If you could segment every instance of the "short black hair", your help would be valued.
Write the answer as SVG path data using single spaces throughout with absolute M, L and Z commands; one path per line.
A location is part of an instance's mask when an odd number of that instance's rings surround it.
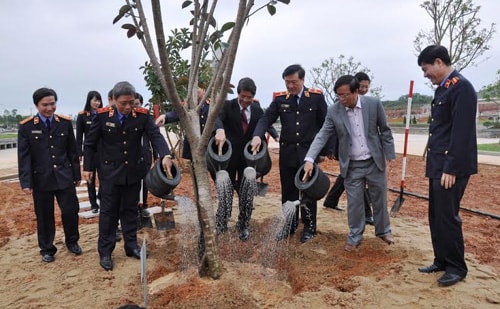
M 241 91 L 247 91 L 251 92 L 254 97 L 256 93 L 256 87 L 255 83 L 251 78 L 245 77 L 246 78 L 242 78 L 238 83 L 237 87 L 237 91 L 238 95 Z
M 433 64 L 437 58 L 441 59 L 445 65 L 450 66 L 451 64 L 451 59 L 447 50 L 446 47 L 439 45 L 430 45 L 421 51 L 421 52 L 418 57 L 417 61 L 419 66 L 423 64 Z
M 45 88 L 40 88 L 36 90 L 33 94 L 33 102 L 35 106 L 37 106 L 39 101 L 43 99 L 44 97 L 53 96 L 54 96 L 55 101 L 57 102 L 57 95 L 55 91 L 53 89 L 47 88 L 43 87 Z
M 284 79 L 285 77 L 293 74 L 298 73 L 298 75 L 299 79 L 303 80 L 305 76 L 305 71 L 301 65 L 297 64 L 292 64 L 294 65 L 291 65 L 286 68 L 285 69 L 282 74 L 282 78 Z
M 135 99 L 138 99 L 142 107 L 143 101 L 143 97 L 140 93 L 136 92 L 135 95 Z
M 371 82 L 370 78 L 366 73 L 362 72 L 359 72 L 354 75 L 354 76 L 359 82 L 363 81 L 367 80 L 365 81 Z
M 336 93 L 338 88 L 344 85 L 349 85 L 350 91 L 352 93 L 353 93 L 359 89 L 360 85 L 359 81 L 353 76 L 351 75 L 344 75 L 339 78 L 336 81 L 334 85 L 334 92 Z

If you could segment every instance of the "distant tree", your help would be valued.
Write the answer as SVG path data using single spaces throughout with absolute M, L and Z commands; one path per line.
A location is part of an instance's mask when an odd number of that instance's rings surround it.
M 382 87 L 373 87 L 373 80 L 374 78 L 370 70 L 359 62 L 355 62 L 353 57 L 346 58 L 344 55 L 340 55 L 337 59 L 331 58 L 324 60 L 319 67 L 315 67 L 310 70 L 310 75 L 312 79 L 312 86 L 320 88 L 323 92 L 329 104 L 333 103 L 335 98 L 334 85 L 335 81 L 340 77 L 344 75 L 354 75 L 359 72 L 364 72 L 371 78 L 370 95 L 381 98 Z
M 500 70 L 498 70 L 497 73 L 497 80 L 494 82 L 483 87 L 480 92 L 481 97 L 488 101 L 490 101 L 494 99 L 500 99 Z
M 475 6 L 472 0 L 434 0 L 423 2 L 420 6 L 424 9 L 431 18 L 433 22 L 433 28 L 427 31 L 421 30 L 416 37 L 413 45 L 418 55 L 427 45 L 436 44 L 446 46 L 450 54 L 452 64 L 457 71 L 460 71 L 467 67 L 476 65 L 478 58 L 482 56 L 490 47 L 489 43 L 495 32 L 495 23 L 493 23 L 487 28 L 479 29 L 482 20 L 477 16 L 482 6 Z

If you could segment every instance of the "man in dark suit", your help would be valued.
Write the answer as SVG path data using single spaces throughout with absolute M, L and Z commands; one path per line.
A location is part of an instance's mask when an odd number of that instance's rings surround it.
M 100 259 L 100 265 L 106 270 L 113 270 L 111 255 L 115 247 L 115 238 L 118 219 L 121 223 L 126 256 L 140 258 L 140 249 L 137 243 L 137 207 L 141 180 L 146 174 L 150 167 L 146 162 L 141 145 L 143 134 L 147 135 L 165 170 L 169 174 L 172 163 L 169 150 L 164 138 L 148 113 L 148 109 L 140 108 L 134 108 L 135 94 L 135 89 L 129 82 L 118 82 L 113 89 L 113 96 L 114 106 L 99 109 L 97 116 L 93 119 L 90 130 L 84 144 L 84 166 L 83 179 L 90 181 L 93 158 L 99 146 L 99 167 L 102 198 L 100 208 L 98 248 Z
M 232 153 L 226 170 L 228 174 L 234 189 L 238 192 L 240 205 L 238 220 L 237 226 L 239 230 L 239 236 L 241 240 L 246 241 L 249 236 L 249 232 L 248 227 L 253 205 L 244 202 L 241 198 L 247 198 L 240 195 L 240 188 L 244 175 L 244 170 L 248 165 L 244 156 L 244 146 L 251 140 L 258 121 L 263 114 L 263 110 L 258 103 L 253 100 L 256 93 L 256 86 L 253 80 L 247 77 L 240 80 L 237 86 L 237 91 L 238 97 L 234 99 L 226 101 L 219 114 L 214 127 L 215 133 L 215 142 L 220 148 L 225 143 L 226 139 L 230 141 L 232 146 Z M 227 222 L 218 222 L 217 226 L 221 229 L 219 232 L 224 232 L 227 228 Z M 222 216 L 217 216 L 218 221 Z M 228 207 L 233 205 L 224 205 Z M 265 131 L 261 136 L 264 136 Z
M 438 45 L 432 45 L 425 48 L 418 57 L 418 64 L 424 73 L 424 77 L 428 78 L 434 85 L 438 85 L 431 107 L 431 122 L 429 128 L 429 136 L 427 148 L 426 175 L 429 179 L 429 223 L 434 254 L 434 260 L 430 266 L 419 268 L 419 272 L 430 273 L 441 271 L 446 271 L 438 280 L 439 286 L 450 286 L 464 279 L 468 271 L 464 257 L 464 244 L 461 219 L 459 215 L 460 203 L 470 176 L 477 173 L 477 149 L 476 126 L 477 98 L 476 93 L 471 83 L 451 66 L 451 60 L 446 48 Z
M 303 164 L 305 155 L 314 137 L 321 127 L 324 121 L 327 109 L 327 105 L 321 90 L 304 87 L 305 71 L 298 63 L 287 67 L 282 74 L 287 90 L 274 94 L 274 99 L 259 122 L 253 134 L 252 151 L 259 149 L 262 140 L 262 136 L 268 127 L 276 121 L 279 117 L 281 122 L 280 147 L 280 175 L 282 199 L 282 203 L 299 200 L 299 191 L 295 185 L 294 180 L 296 173 Z M 300 208 L 301 215 L 304 227 L 300 242 L 304 243 L 313 238 L 316 232 L 317 201 L 304 196 L 302 202 L 306 205 Z M 298 226 L 299 212 L 297 208 L 290 227 L 286 226 L 276 235 L 276 240 L 282 240 L 295 233 Z
M 346 75 L 341 77 L 335 82 L 334 89 L 338 102 L 329 107 L 327 116 L 324 124 L 312 143 L 305 158 L 304 179 L 310 176 L 313 168 L 313 162 L 329 139 L 333 136 L 338 139 L 337 150 L 341 173 L 344 178 L 344 183 L 347 194 L 347 203 L 348 221 L 350 230 L 345 247 L 345 251 L 353 251 L 360 245 L 365 227 L 364 191 L 367 184 L 370 199 L 373 205 L 375 235 L 387 243 L 392 244 L 394 240 L 392 235 L 387 207 L 387 187 L 386 160 L 391 161 L 395 159 L 394 141 L 391 130 L 388 125 L 383 107 L 378 98 L 358 95 L 359 82 L 354 76 Z
M 70 117 L 55 114 L 56 109 L 57 95 L 54 90 L 46 88 L 40 88 L 33 93 L 33 101 L 39 112 L 34 116 L 29 117 L 20 122 L 18 136 L 18 157 L 19 177 L 22 190 L 27 194 L 32 194 L 37 222 L 37 229 L 38 243 L 42 257 L 42 261 L 49 263 L 55 260 L 54 256 L 58 249 L 53 244 L 55 236 L 54 201 L 55 196 L 60 208 L 65 237 L 65 244 L 72 253 L 79 255 L 83 252 L 79 245 L 78 216 L 79 206 L 75 186 L 79 185 L 81 178 L 79 161 L 75 137 Z

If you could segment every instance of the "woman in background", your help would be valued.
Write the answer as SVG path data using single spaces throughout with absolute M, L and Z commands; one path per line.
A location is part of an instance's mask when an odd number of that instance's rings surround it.
M 77 151 L 79 156 L 80 162 L 83 158 L 83 149 L 84 135 L 86 136 L 90 128 L 91 123 L 97 112 L 97 109 L 103 107 L 102 100 L 100 93 L 96 91 L 89 91 L 87 96 L 86 103 L 83 110 L 78 113 L 76 125 L 76 133 Z M 87 187 L 89 200 L 91 205 L 91 209 L 93 213 L 97 213 L 99 208 L 97 202 L 97 198 L 100 198 L 100 194 L 96 195 L 95 181 L 96 179 L 96 168 L 92 172 L 92 181 L 87 183 Z M 96 160 L 93 166 L 97 166 L 98 161 L 99 163 L 98 157 L 95 156 Z

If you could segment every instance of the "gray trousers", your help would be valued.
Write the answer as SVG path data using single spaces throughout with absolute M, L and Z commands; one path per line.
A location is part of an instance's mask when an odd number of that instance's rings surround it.
M 344 184 L 347 195 L 347 207 L 348 223 L 350 230 L 349 234 L 347 238 L 347 243 L 357 245 L 361 242 L 365 226 L 364 191 L 366 184 L 368 185 L 368 191 L 372 204 L 375 229 L 375 235 L 381 237 L 391 232 L 389 216 L 387 208 L 387 177 L 385 169 L 380 172 L 372 158 L 367 160 L 350 162 Z

